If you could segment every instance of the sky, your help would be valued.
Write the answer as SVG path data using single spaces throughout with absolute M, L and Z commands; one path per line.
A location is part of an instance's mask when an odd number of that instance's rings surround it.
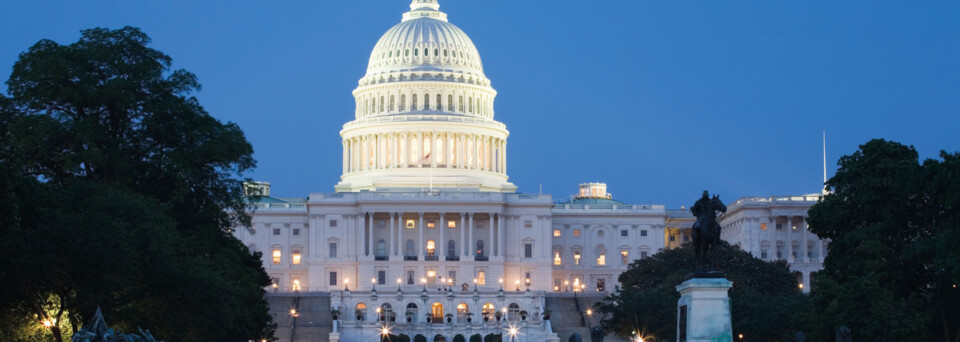
M 875 137 L 915 146 L 922 159 L 937 158 L 941 150 L 960 152 L 960 1 L 707 1 L 440 0 L 441 10 L 472 39 L 479 50 L 487 76 L 496 90 L 495 119 L 508 125 L 508 174 L 521 193 L 551 193 L 556 201 L 569 198 L 582 182 L 606 182 L 615 199 L 635 204 L 663 204 L 672 209 L 691 205 L 705 189 L 729 202 L 741 197 L 795 195 L 820 192 L 823 180 L 822 132 L 826 131 L 827 174 L 833 175 L 837 160 Z M 43 38 L 66 44 L 75 42 L 84 28 L 138 26 L 152 38 L 152 47 L 173 57 L 173 68 L 195 72 L 204 88 L 196 96 L 211 115 L 223 121 L 238 123 L 254 147 L 258 167 L 244 176 L 272 183 L 273 196 L 306 197 L 309 193 L 332 192 L 342 170 L 340 128 L 355 115 L 352 91 L 364 73 L 373 44 L 409 10 L 408 0 L 295 1 L 138 1 L 102 0 L 68 1 L 6 1 L 0 13 L 0 79 L 6 80 L 18 55 Z

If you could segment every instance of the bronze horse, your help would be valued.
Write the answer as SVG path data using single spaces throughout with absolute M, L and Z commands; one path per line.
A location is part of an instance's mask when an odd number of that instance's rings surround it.
M 708 259 L 706 255 L 708 251 L 716 246 L 720 241 L 720 232 L 721 228 L 717 220 L 717 213 L 725 213 L 727 209 L 719 198 L 719 195 L 714 195 L 711 199 L 708 192 L 704 191 L 702 196 L 691 208 L 691 213 L 698 218 L 692 228 L 692 232 L 697 260 L 697 270 L 700 271 L 708 266 Z M 712 270 L 713 264 L 710 260 L 709 265 Z

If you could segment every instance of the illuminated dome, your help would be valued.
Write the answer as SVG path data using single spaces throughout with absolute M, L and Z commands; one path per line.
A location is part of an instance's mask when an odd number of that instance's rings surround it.
M 454 191 L 514 192 L 517 187 L 507 181 L 506 166 L 506 146 L 509 133 L 504 124 L 494 120 L 494 100 L 497 94 L 484 74 L 478 50 L 466 34 L 448 21 L 436 0 L 412 0 L 409 12 L 404 13 L 401 22 L 390 29 L 380 38 L 372 51 L 367 70 L 353 93 L 356 103 L 355 119 L 345 124 L 340 132 L 343 140 L 343 174 L 336 188 L 337 192 L 380 191 L 406 191 L 428 189 Z
M 385 33 L 376 44 L 370 57 L 366 77 L 387 73 L 408 71 L 450 71 L 483 78 L 482 64 L 478 51 L 468 36 L 460 29 L 447 21 L 446 14 L 438 10 L 439 6 L 435 0 L 428 1 L 415 1 L 410 5 L 411 11 L 404 14 L 402 22 L 396 25 Z

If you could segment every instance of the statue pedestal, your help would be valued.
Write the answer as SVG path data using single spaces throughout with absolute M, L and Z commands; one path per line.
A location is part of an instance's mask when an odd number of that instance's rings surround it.
M 677 342 L 701 342 L 714 341 L 727 342 L 732 341 L 732 325 L 728 292 L 733 283 L 725 278 L 692 278 L 675 287 L 682 297 L 678 300 Z

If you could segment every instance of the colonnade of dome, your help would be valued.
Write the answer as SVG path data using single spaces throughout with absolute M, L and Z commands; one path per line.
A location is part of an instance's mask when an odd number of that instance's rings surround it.
M 397 168 L 451 168 L 493 172 L 506 175 L 505 138 L 487 135 L 444 131 L 404 131 L 400 132 L 373 133 L 355 136 L 345 139 L 343 143 L 344 166 L 343 171 L 344 175 L 356 172 Z

